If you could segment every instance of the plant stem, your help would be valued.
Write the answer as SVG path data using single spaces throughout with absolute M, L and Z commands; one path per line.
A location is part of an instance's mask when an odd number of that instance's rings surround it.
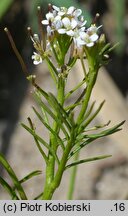
M 76 176 L 77 172 L 77 166 L 73 166 L 75 167 L 71 168 L 71 173 L 69 187 L 67 198 L 69 200 L 73 200 L 73 196 L 75 187 Z M 77 152 L 74 157 L 74 161 L 77 161 L 79 157 L 79 152 Z
M 42 200 L 49 200 L 51 199 L 53 194 L 56 189 L 60 184 L 62 177 L 62 176 L 64 172 L 67 161 L 68 156 L 70 151 L 71 151 L 72 145 L 74 138 L 74 128 L 73 128 L 71 133 L 71 137 L 67 144 L 67 145 L 63 154 L 62 158 L 60 162 L 60 164 L 57 171 L 53 181 L 48 185 L 44 188 L 44 192 L 42 196 Z
M 93 59 L 88 57 L 89 70 L 88 83 L 87 88 L 85 96 L 82 107 L 80 111 L 79 115 L 77 119 L 77 125 L 79 125 L 80 127 L 80 125 L 85 114 L 87 109 L 90 98 L 93 88 L 94 85 L 96 80 L 97 75 L 98 67 L 95 67 L 95 63 Z M 72 169 L 70 180 L 68 195 L 68 199 L 73 199 L 73 195 L 74 191 L 76 178 L 77 170 L 77 166 L 74 166 Z M 79 156 L 79 151 L 75 154 L 74 161 L 78 160 Z M 79 128 L 76 130 L 78 131 Z
M 46 171 L 46 179 L 44 188 L 44 192 L 42 196 L 42 199 L 51 199 L 54 192 L 56 188 L 52 186 L 52 183 L 54 179 L 55 163 L 55 159 L 51 154 L 49 151 L 48 156 L 48 160 L 49 160 L 47 164 Z M 64 77 L 59 77 L 58 80 L 58 89 L 57 87 L 58 92 L 57 97 L 58 101 L 62 106 L 64 102 L 65 81 L 63 78 Z M 57 145 L 56 138 L 52 133 L 50 136 L 50 144 L 54 152 L 58 151 L 57 150 Z M 53 130 L 57 133 L 59 133 L 59 129 L 60 130 L 56 121 L 54 122 L 53 123 Z M 58 114 L 56 113 L 55 113 L 56 115 Z
M 97 74 L 97 70 L 94 70 L 94 68 L 90 68 L 89 75 L 88 79 L 89 77 L 88 85 L 86 91 L 85 98 L 83 102 L 83 104 L 81 110 L 77 119 L 77 125 L 81 125 L 80 124 L 87 109 L 91 94 L 93 87 L 94 86 Z

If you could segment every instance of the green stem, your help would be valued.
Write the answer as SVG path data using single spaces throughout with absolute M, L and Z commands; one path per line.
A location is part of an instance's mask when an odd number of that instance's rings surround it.
M 94 85 L 96 80 L 97 74 L 97 70 L 99 69 L 92 67 L 91 66 L 89 70 L 88 81 L 88 85 L 87 87 L 85 96 L 82 107 L 77 119 L 77 125 L 81 125 L 80 124 L 87 109 L 90 98 L 92 91 Z
M 77 124 L 79 127 L 81 123 L 87 109 L 90 98 L 93 88 L 94 85 L 96 80 L 97 75 L 98 67 L 95 67 L 95 63 L 93 59 L 88 56 L 89 68 L 88 83 L 86 92 L 85 96 L 81 110 L 77 119 Z M 77 170 L 77 166 L 75 166 L 72 168 L 72 172 L 71 174 L 69 188 L 68 195 L 68 199 L 73 199 L 73 195 L 74 191 L 76 178 Z M 75 154 L 74 161 L 78 160 L 79 156 L 79 151 Z M 78 126 L 77 130 L 77 132 L 79 128 Z
M 75 188 L 75 184 L 76 180 L 77 168 L 79 167 L 75 166 L 71 169 L 71 173 L 69 187 L 67 199 L 69 200 L 73 200 L 73 196 Z M 79 158 L 79 152 L 77 152 L 74 157 L 74 161 L 77 161 Z
M 60 163 L 60 164 L 57 171 L 53 181 L 48 186 L 44 188 L 44 192 L 42 196 L 42 200 L 49 200 L 51 199 L 53 194 L 56 189 L 60 184 L 62 177 L 62 176 L 64 172 L 67 161 L 68 156 L 70 151 L 71 151 L 73 140 L 74 142 L 74 128 L 73 128 L 71 133 L 71 137 L 67 144 L 61 160 Z
M 46 179 L 44 188 L 44 192 L 42 196 L 42 199 L 51 199 L 54 192 L 56 188 L 52 186 L 52 183 L 54 179 L 55 163 L 55 159 L 51 154 L 49 151 L 48 156 L 48 161 L 46 169 Z M 63 105 L 64 101 L 65 82 L 64 78 L 63 77 L 59 77 L 58 80 L 58 93 L 57 98 L 60 104 Z M 50 144 L 54 152 L 58 151 L 57 150 L 57 147 L 56 138 L 53 134 L 51 134 L 50 139 Z M 57 123 L 56 120 L 53 124 L 53 130 L 57 133 L 59 133 L 59 128 Z M 58 114 L 56 113 L 55 113 L 56 115 Z
M 86 78 L 83 79 L 83 80 L 70 91 L 65 95 L 65 101 L 67 99 L 77 90 L 86 82 Z

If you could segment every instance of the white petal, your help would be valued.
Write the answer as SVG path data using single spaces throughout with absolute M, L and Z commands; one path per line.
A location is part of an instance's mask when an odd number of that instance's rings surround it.
M 56 21 L 61 20 L 61 16 L 57 15 L 54 19 L 54 21 Z
M 90 37 L 87 35 L 88 34 L 82 31 L 80 32 L 79 33 L 80 37 L 83 39 L 85 39 L 87 36 Z
M 39 63 L 35 60 L 34 59 L 33 64 L 38 65 Z
M 63 11 L 59 11 L 58 14 L 60 16 L 62 16 L 67 12 Z
M 85 27 L 81 27 L 80 30 L 80 32 L 84 32 L 85 31 Z
M 68 8 L 67 14 L 71 15 L 74 11 L 75 9 L 76 8 L 72 6 Z
M 35 53 L 37 52 L 33 52 L 33 54 L 31 58 L 34 59 L 35 59 L 35 56 L 39 54 Z
M 47 20 L 51 20 L 55 18 L 54 17 L 53 13 L 50 12 L 46 14 L 46 16 Z
M 63 25 L 61 21 L 57 21 L 55 24 L 55 26 L 56 30 L 62 28 Z
M 81 40 L 81 38 L 79 36 L 78 38 L 74 39 L 75 44 L 78 45 L 85 45 L 85 41 Z
M 52 5 L 53 9 L 57 11 L 60 11 L 60 8 L 54 5 Z
M 66 29 L 58 29 L 58 33 L 63 34 L 67 33 L 66 32 Z
M 85 21 L 81 23 L 81 27 L 85 25 L 86 25 L 87 21 L 85 19 Z
M 86 43 L 87 48 L 88 47 L 91 47 L 95 44 L 92 42 L 88 43 Z
M 69 28 L 70 25 L 71 27 L 71 23 L 69 19 L 69 18 L 66 17 L 62 19 L 62 23 L 64 24 L 64 27 Z
M 54 11 L 52 12 L 54 17 L 58 15 L 56 14 L 59 13 L 55 10 L 52 10 Z
M 76 9 L 74 12 L 74 16 L 78 17 L 79 16 L 82 14 L 82 10 L 80 9 Z
M 94 42 L 100 37 L 96 34 L 94 34 L 90 36 L 90 40 Z
M 66 32 L 66 34 L 72 37 L 74 36 L 74 31 L 72 30 L 70 30 Z
M 33 64 L 38 65 L 36 64 L 42 63 L 42 59 L 40 55 L 38 53 L 34 52 L 34 56 L 33 54 L 31 58 L 35 61 L 33 61 Z
M 43 20 L 40 22 L 44 25 L 48 25 L 49 23 L 49 21 L 47 20 Z
M 97 32 L 97 27 L 96 26 L 92 26 L 88 28 L 87 31 L 92 34 Z
M 77 25 L 77 21 L 74 19 L 71 20 L 71 26 L 73 30 Z

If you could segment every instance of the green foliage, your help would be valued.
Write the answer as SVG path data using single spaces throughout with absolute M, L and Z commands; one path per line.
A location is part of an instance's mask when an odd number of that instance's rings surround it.
M 0 3 L 0 21 L 10 7 L 14 1 L 15 0 L 1 0 Z
M 124 51 L 125 41 L 125 22 L 124 24 L 125 18 L 125 7 L 126 1 L 124 0 L 113 0 L 114 7 L 113 8 L 113 12 L 115 19 L 115 31 L 116 41 L 117 41 L 121 44 L 114 50 L 118 53 L 116 54 L 122 55 Z
M 97 32 L 99 28 L 94 25 L 85 28 L 83 33 L 83 26 L 85 22 L 77 17 L 75 13 L 82 12 L 70 7 L 71 14 L 67 9 L 65 13 L 61 7 L 62 17 L 59 16 L 60 22 L 64 21 L 64 17 L 68 22 L 68 28 L 61 23 L 61 34 L 58 30 L 58 25 L 54 22 L 56 17 L 52 16 L 49 22 L 46 21 L 50 30 L 46 36 L 44 36 L 44 32 L 41 28 L 40 34 L 41 38 L 32 34 L 30 27 L 29 32 L 36 52 L 33 54 L 35 64 L 45 61 L 48 67 L 55 86 L 56 94 L 46 91 L 37 84 L 35 75 L 26 76 L 29 81 L 30 81 L 34 88 L 33 95 L 38 105 L 38 108 L 33 107 L 33 111 L 37 118 L 47 130 L 48 138 L 41 136 L 37 131 L 36 126 L 30 116 L 28 120 L 29 125 L 21 124 L 33 137 L 36 145 L 46 165 L 44 189 L 35 199 L 40 199 L 44 200 L 51 199 L 55 191 L 59 187 L 64 171 L 71 167 L 76 168 L 76 166 L 87 162 L 94 161 L 110 157 L 110 155 L 97 156 L 89 158 L 79 159 L 79 155 L 81 151 L 94 141 L 117 132 L 120 131 L 124 121 L 114 126 L 108 128 L 110 121 L 105 124 L 97 125 L 90 127 L 89 126 L 98 115 L 104 104 L 105 100 L 94 111 L 95 103 L 94 101 L 90 106 L 90 99 L 94 85 L 95 85 L 100 67 L 108 62 L 109 58 L 109 54 L 113 48 L 111 48 L 110 44 L 106 44 L 105 37 L 104 35 L 99 36 Z M 19 180 L 11 167 L 4 157 L 0 154 L 0 161 L 8 173 L 14 185 L 12 188 L 3 178 L 0 178 L 0 182 L 4 188 L 8 191 L 12 198 L 19 199 L 28 199 L 21 184 L 33 176 L 40 174 L 40 171 L 32 172 L 21 180 Z M 83 79 L 67 93 L 66 91 L 68 76 L 76 63 L 79 59 L 83 70 Z M 26 75 L 27 71 L 22 58 L 17 49 L 9 31 L 6 27 L 5 31 L 11 43 L 13 49 L 24 70 Z M 73 18 L 76 23 L 76 27 L 72 27 L 70 22 Z M 72 102 L 72 94 L 77 92 L 75 102 Z M 50 11 L 57 13 L 52 7 Z M 42 46 L 42 42 L 46 44 L 46 46 Z M 72 175 L 75 176 L 76 169 Z M 81 35 L 86 37 L 82 39 Z M 70 193 L 70 198 L 73 198 Z
M 6 181 L 1 177 L 0 178 L 0 183 L 3 187 L 8 193 L 11 197 L 11 199 L 15 200 L 19 200 L 19 199 L 23 200 L 27 200 L 28 199 L 24 190 L 22 186 L 22 183 L 26 182 L 28 180 L 33 177 L 41 174 L 41 171 L 36 171 L 32 172 L 23 178 L 24 179 L 19 180 L 14 171 L 3 155 L 0 152 L 0 163 L 4 168 L 7 172 L 9 176 L 12 181 L 13 185 L 12 186 Z

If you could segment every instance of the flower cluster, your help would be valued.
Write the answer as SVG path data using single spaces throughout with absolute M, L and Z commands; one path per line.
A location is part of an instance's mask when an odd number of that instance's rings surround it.
M 49 41 L 49 38 L 50 39 L 58 34 L 59 35 L 67 35 L 72 38 L 76 49 L 81 50 L 82 50 L 83 46 L 90 47 L 94 46 L 95 42 L 99 39 L 98 30 L 100 27 L 101 26 L 97 27 L 95 26 L 97 25 L 93 24 L 89 27 L 86 26 L 87 20 L 84 20 L 84 18 L 82 15 L 82 10 L 80 9 L 76 9 L 76 8 L 72 6 L 68 8 L 62 7 L 60 7 L 60 8 L 53 5 L 49 8 L 49 12 L 46 15 L 46 19 L 42 20 L 42 24 L 47 26 L 47 36 Z M 33 62 L 34 64 L 38 64 L 42 62 L 40 54 L 34 52 L 34 55 L 32 56 Z M 50 42 L 48 41 L 46 44 Z
M 88 28 L 85 26 L 87 22 L 81 14 L 82 14 L 82 10 L 80 9 L 76 9 L 76 8 L 72 6 L 68 8 L 68 9 L 64 7 L 60 7 L 60 8 L 53 5 L 51 9 L 46 15 L 46 20 L 43 20 L 42 23 L 43 25 L 47 25 L 47 32 L 48 36 L 49 36 L 53 35 L 56 31 L 60 34 L 66 34 L 72 37 L 77 48 L 78 47 L 79 49 L 80 46 L 85 45 L 88 47 L 92 47 L 99 37 L 97 33 L 98 28 L 94 25 L 92 25 Z

